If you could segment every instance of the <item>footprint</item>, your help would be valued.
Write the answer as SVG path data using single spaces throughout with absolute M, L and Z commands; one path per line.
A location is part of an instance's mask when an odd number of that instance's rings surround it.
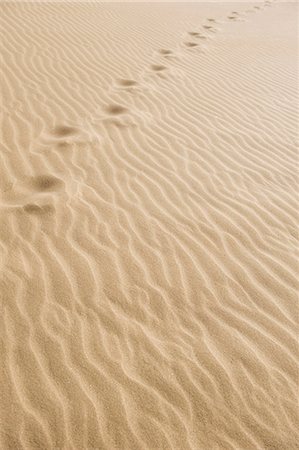
M 199 37 L 200 35 L 200 33 L 199 32 L 191 31 L 187 33 L 189 34 L 189 35 L 193 37 Z
M 137 113 L 134 109 L 132 110 L 122 105 L 118 104 L 110 104 L 103 108 L 106 114 L 102 115 L 99 119 L 100 122 L 108 126 L 114 126 L 118 128 L 125 128 L 135 126 L 137 125 L 136 118 Z
M 64 137 L 76 134 L 79 131 L 74 127 L 63 125 L 59 125 L 61 126 L 56 126 L 53 131 L 54 134 L 59 137 Z
M 60 178 L 50 175 L 40 175 L 36 176 L 27 176 L 13 184 L 3 197 L 3 202 L 1 206 L 5 206 L 10 210 L 23 214 L 24 213 L 39 216 L 53 214 L 56 210 L 55 206 L 52 202 L 52 195 L 58 191 L 64 190 L 65 182 Z
M 35 150 L 37 153 L 42 152 L 50 152 L 58 150 L 60 152 L 76 150 L 80 146 L 90 144 L 99 139 L 98 135 L 96 135 L 92 127 L 92 121 L 84 119 L 74 126 L 62 124 L 49 128 L 46 132 L 41 135 L 40 143 L 40 147 Z
M 29 203 L 22 207 L 25 212 L 31 215 L 41 216 L 43 215 L 52 214 L 55 212 L 55 208 L 54 206 L 50 204 L 40 205 L 33 203 Z
M 153 64 L 152 66 L 151 64 L 151 69 L 154 71 L 158 72 L 166 70 L 167 68 L 166 66 L 162 65 Z
M 137 81 L 132 80 L 128 79 L 120 79 L 119 78 L 118 83 L 120 86 L 128 87 L 132 87 L 137 85 L 138 84 Z
M 49 191 L 56 191 L 60 189 L 64 186 L 64 182 L 60 179 L 54 176 L 50 175 L 38 175 L 40 176 L 31 177 L 29 184 L 34 189 L 38 191 L 48 192 Z
M 231 20 L 236 20 L 237 18 L 237 16 L 228 16 L 227 18 Z
M 169 55 L 173 53 L 171 50 L 165 49 L 162 49 L 158 50 L 160 54 L 165 55 Z
M 60 151 L 64 152 L 65 151 L 70 150 L 72 149 L 72 145 L 69 142 L 65 141 L 60 141 L 62 142 L 58 142 L 55 147 L 56 148 Z
M 214 30 L 212 26 L 206 25 L 204 25 L 203 28 L 207 30 Z
M 190 48 L 192 48 L 198 46 L 198 44 L 193 42 L 184 42 L 184 45 Z
M 127 108 L 121 105 L 116 104 L 112 104 L 105 107 L 105 111 L 109 114 L 114 115 L 119 115 L 127 112 L 128 110 Z
M 211 22 L 215 22 L 217 21 L 213 18 L 208 18 L 207 21 Z

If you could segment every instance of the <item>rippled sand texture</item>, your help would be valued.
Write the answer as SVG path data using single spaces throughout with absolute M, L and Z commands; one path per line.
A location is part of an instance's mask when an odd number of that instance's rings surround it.
M 266 2 L 257 4 L 134 4 L 50 3 L 2 4 L 2 74 L 1 231 L 1 412 L 2 428 L 0 449 L 124 450 L 183 450 L 252 449 L 290 450 L 298 448 L 297 391 L 298 386 L 297 305 L 298 236 L 296 229 L 297 186 L 296 118 L 296 5 Z

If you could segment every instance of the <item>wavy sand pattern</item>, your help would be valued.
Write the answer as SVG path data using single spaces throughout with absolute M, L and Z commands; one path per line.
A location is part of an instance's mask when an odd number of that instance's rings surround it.
M 296 3 L 185 4 L 1 3 L 2 88 L 1 217 L 1 384 L 1 449 L 209 450 L 226 449 L 253 449 L 290 450 L 298 448 L 297 390 L 298 386 L 297 296 L 298 292 L 297 175 Z

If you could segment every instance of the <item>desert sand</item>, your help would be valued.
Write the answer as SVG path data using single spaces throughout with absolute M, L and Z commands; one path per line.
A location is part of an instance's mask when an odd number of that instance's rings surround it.
M 247 449 L 298 450 L 298 226 L 297 179 L 298 61 L 296 37 L 297 4 L 266 1 L 258 3 L 120 3 L 63 2 L 1 3 L 1 198 L 0 202 L 1 292 L 1 428 L 0 449 L 123 450 L 243 450 Z

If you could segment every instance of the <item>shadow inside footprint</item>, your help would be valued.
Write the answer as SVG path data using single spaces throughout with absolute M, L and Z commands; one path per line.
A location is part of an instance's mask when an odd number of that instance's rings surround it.
M 72 135 L 77 133 L 77 129 L 74 127 L 62 125 L 63 126 L 58 126 L 54 128 L 53 132 L 56 136 L 60 137 L 64 137 Z
M 55 212 L 55 209 L 53 205 L 48 204 L 40 206 L 36 204 L 32 203 L 31 203 L 24 205 L 23 209 L 25 212 L 31 215 L 35 215 L 39 216 L 49 214 L 51 214 Z
M 54 176 L 48 175 L 39 175 L 41 176 L 32 177 L 31 180 L 32 187 L 38 191 L 54 191 L 63 187 L 64 183 L 62 180 Z
M 56 147 L 59 151 L 63 151 L 70 150 L 72 147 L 68 141 L 64 140 L 60 142 L 59 141 L 56 145 Z
M 208 18 L 207 21 L 211 22 L 215 22 L 215 19 L 213 18 Z
M 201 35 L 199 34 L 201 33 L 192 31 L 187 33 L 189 34 L 189 35 L 194 37 L 198 37 Z
M 213 27 L 208 25 L 204 25 L 203 28 L 207 30 L 212 30 L 213 28 Z
M 165 55 L 171 55 L 173 52 L 171 50 L 165 49 L 160 49 L 159 52 L 160 54 Z
M 198 44 L 193 42 L 184 42 L 184 45 L 190 48 L 192 48 L 198 46 Z
M 129 87 L 136 86 L 138 83 L 136 81 L 128 79 L 120 79 L 119 81 L 118 79 L 118 84 L 125 87 Z
M 154 71 L 158 72 L 163 71 L 167 69 L 167 67 L 163 65 L 159 65 L 153 64 L 152 66 L 151 64 L 151 69 Z
M 121 105 L 115 104 L 110 105 L 106 106 L 105 110 L 108 114 L 115 115 L 119 115 L 124 113 L 128 111 L 129 110 L 125 107 Z

